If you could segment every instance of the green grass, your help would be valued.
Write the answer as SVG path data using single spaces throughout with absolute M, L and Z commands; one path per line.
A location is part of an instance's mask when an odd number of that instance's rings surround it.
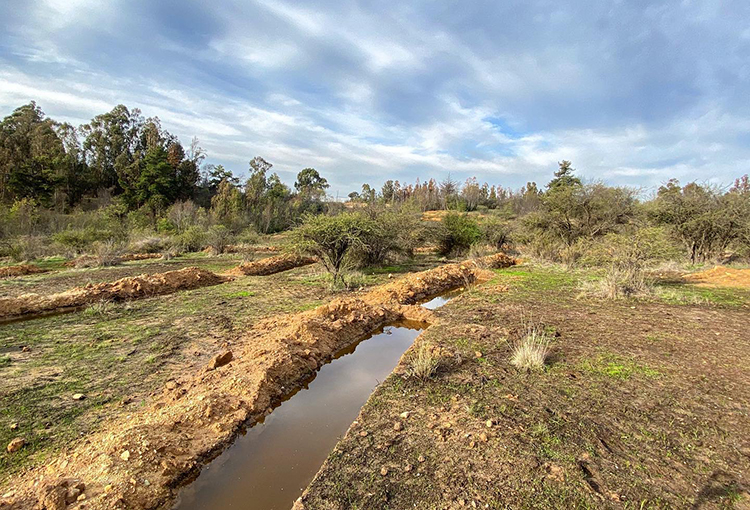
M 738 307 L 750 304 L 750 290 L 738 288 L 722 287 L 706 287 L 689 284 L 673 283 L 667 284 L 660 284 L 656 286 L 658 298 L 670 304 L 711 304 Z
M 661 375 L 659 371 L 644 365 L 636 363 L 634 360 L 613 354 L 602 354 L 594 358 L 585 360 L 579 363 L 579 369 L 585 372 L 598 376 L 621 380 L 629 379 L 634 376 L 641 376 L 649 378 L 655 378 Z

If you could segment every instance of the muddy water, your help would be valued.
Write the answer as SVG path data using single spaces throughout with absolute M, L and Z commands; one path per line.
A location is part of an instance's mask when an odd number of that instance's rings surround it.
M 271 414 L 240 438 L 207 467 L 193 484 L 182 490 L 175 508 L 182 510 L 241 509 L 279 509 L 288 510 L 309 483 L 339 439 L 346 431 L 377 384 L 389 375 L 402 355 L 419 333 L 418 324 L 399 324 L 385 328 L 367 340 L 341 351 L 333 361 L 322 367 L 315 377 Z
M 297 391 L 261 422 L 257 424 L 205 468 L 195 482 L 181 490 L 174 510 L 223 510 L 230 509 L 253 510 L 288 510 L 310 482 L 340 438 L 357 416 L 361 408 L 376 386 L 389 375 L 421 330 L 422 324 L 403 322 L 382 329 L 368 338 L 339 352 L 330 363 L 326 364 Z M 446 303 L 460 291 L 453 291 L 421 304 L 427 308 L 434 309 Z
M 445 293 L 435 297 L 421 304 L 422 307 L 432 310 L 436 309 L 442 306 L 458 295 L 463 291 L 463 287 L 458 289 L 454 289 Z

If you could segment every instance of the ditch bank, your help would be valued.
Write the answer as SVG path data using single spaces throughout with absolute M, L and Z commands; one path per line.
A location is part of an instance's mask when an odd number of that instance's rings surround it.
M 18 265 L 0 267 L 0 279 L 5 278 L 36 274 L 48 272 L 49 270 L 41 268 L 37 266 L 28 264 L 22 264 Z
M 413 304 L 483 278 L 483 267 L 506 267 L 515 263 L 512 258 L 499 254 L 476 261 L 451 264 L 408 276 L 373 290 L 352 297 L 340 298 L 312 310 L 292 315 L 273 317 L 259 322 L 230 349 L 220 353 L 201 372 L 179 381 L 170 381 L 162 394 L 147 406 L 109 424 L 101 431 L 81 440 L 68 452 L 12 481 L 0 503 L 15 509 L 45 508 L 49 510 L 66 508 L 66 502 L 85 501 L 86 508 L 165 508 L 175 498 L 178 488 L 195 478 L 203 466 L 231 444 L 240 432 L 268 414 L 274 405 L 293 392 L 337 352 L 382 327 L 404 319 L 429 325 L 433 317 L 430 311 Z
M 304 257 L 292 255 L 280 255 L 271 257 L 248 263 L 244 263 L 230 270 L 228 274 L 239 276 L 265 276 L 270 275 L 315 263 L 317 260 L 310 257 Z
M 189 267 L 183 269 L 150 275 L 145 274 L 134 277 L 127 277 L 111 282 L 92 284 L 52 295 L 29 294 L 8 298 L 0 298 L 0 320 L 17 318 L 23 316 L 40 314 L 60 309 L 73 309 L 100 301 L 122 301 L 172 293 L 178 291 L 214 285 L 229 281 L 231 277 L 219 275 L 196 267 Z

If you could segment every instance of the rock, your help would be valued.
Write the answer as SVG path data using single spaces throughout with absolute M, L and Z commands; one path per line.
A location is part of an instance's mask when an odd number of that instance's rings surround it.
M 475 357 L 477 358 L 481 358 L 483 355 L 484 354 L 480 351 L 475 351 Z
M 65 500 L 67 504 L 71 504 L 77 501 L 78 501 L 79 496 L 81 495 L 81 491 L 77 488 L 76 487 L 72 487 L 68 489 L 68 490 L 65 497 Z
M 85 399 L 86 398 L 84 394 L 80 393 L 77 393 L 73 395 L 72 398 L 74 400 L 80 401 Z
M 469 448 L 474 448 L 476 445 L 475 441 L 470 441 L 469 444 Z
M 209 362 L 208 369 L 213 370 L 229 363 L 233 359 L 233 355 L 231 351 L 226 351 L 217 355 Z
M 389 274 L 388 277 L 389 279 L 393 279 L 394 278 L 393 274 Z
M 407 411 L 400 414 L 400 418 L 404 419 L 408 419 L 410 415 L 410 413 L 411 412 Z
M 486 425 L 489 429 L 490 428 L 493 426 L 493 420 L 489 419 L 486 421 Z
M 62 486 L 48 486 L 40 491 L 39 500 L 39 508 L 42 508 L 46 510 L 63 510 L 67 507 L 66 502 L 67 489 Z
M 120 458 L 125 461 L 128 461 L 130 457 L 130 453 L 127 449 L 120 454 Z
M 18 437 L 10 441 L 6 448 L 8 453 L 13 453 L 19 450 L 26 445 L 26 439 Z
M 423 463 L 424 463 L 426 459 L 425 458 L 423 455 L 420 455 L 418 458 L 418 462 Z
M 10 425 L 10 430 L 17 430 L 19 428 L 19 424 L 16 422 L 15 422 Z
M 388 469 L 384 466 L 383 466 L 380 471 L 380 473 L 382 476 L 386 476 L 388 473 Z
M 167 390 L 173 390 L 177 388 L 177 383 L 174 381 L 168 381 L 165 386 Z
M 405 473 L 406 472 L 410 472 L 413 468 L 413 466 L 411 464 L 407 463 L 404 468 Z
M 28 346 L 23 346 L 21 350 L 22 352 L 26 353 L 31 352 L 31 348 Z
M 402 424 L 399 422 L 395 422 L 393 426 L 393 429 L 398 432 L 399 430 L 400 432 L 403 428 Z
M 366 437 L 368 434 L 368 432 L 363 430 L 364 431 L 360 431 L 359 434 L 362 437 Z
M 482 433 L 480 434 L 479 435 L 479 439 L 483 442 L 488 442 L 488 437 L 486 433 Z

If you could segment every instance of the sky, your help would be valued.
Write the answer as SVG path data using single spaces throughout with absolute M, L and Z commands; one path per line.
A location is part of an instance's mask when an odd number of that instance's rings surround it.
M 0 117 L 33 99 L 51 118 L 79 125 L 121 103 L 161 119 L 163 126 L 187 144 L 194 135 L 208 154 L 207 163 L 220 164 L 240 175 L 246 175 L 250 158 L 259 155 L 270 161 L 283 180 L 291 184 L 298 170 L 312 166 L 331 182 L 331 194 L 344 196 L 367 182 L 378 187 L 387 179 L 411 182 L 428 178 L 463 180 L 475 176 L 480 180 L 516 189 L 528 181 L 547 183 L 560 160 L 571 160 L 581 178 L 651 190 L 671 178 L 727 184 L 749 170 L 750 148 L 750 3 L 745 0 L 544 0 L 412 1 L 400 2 L 325 0 L 320 2 L 151 0 L 4 0 L 0 4 Z

